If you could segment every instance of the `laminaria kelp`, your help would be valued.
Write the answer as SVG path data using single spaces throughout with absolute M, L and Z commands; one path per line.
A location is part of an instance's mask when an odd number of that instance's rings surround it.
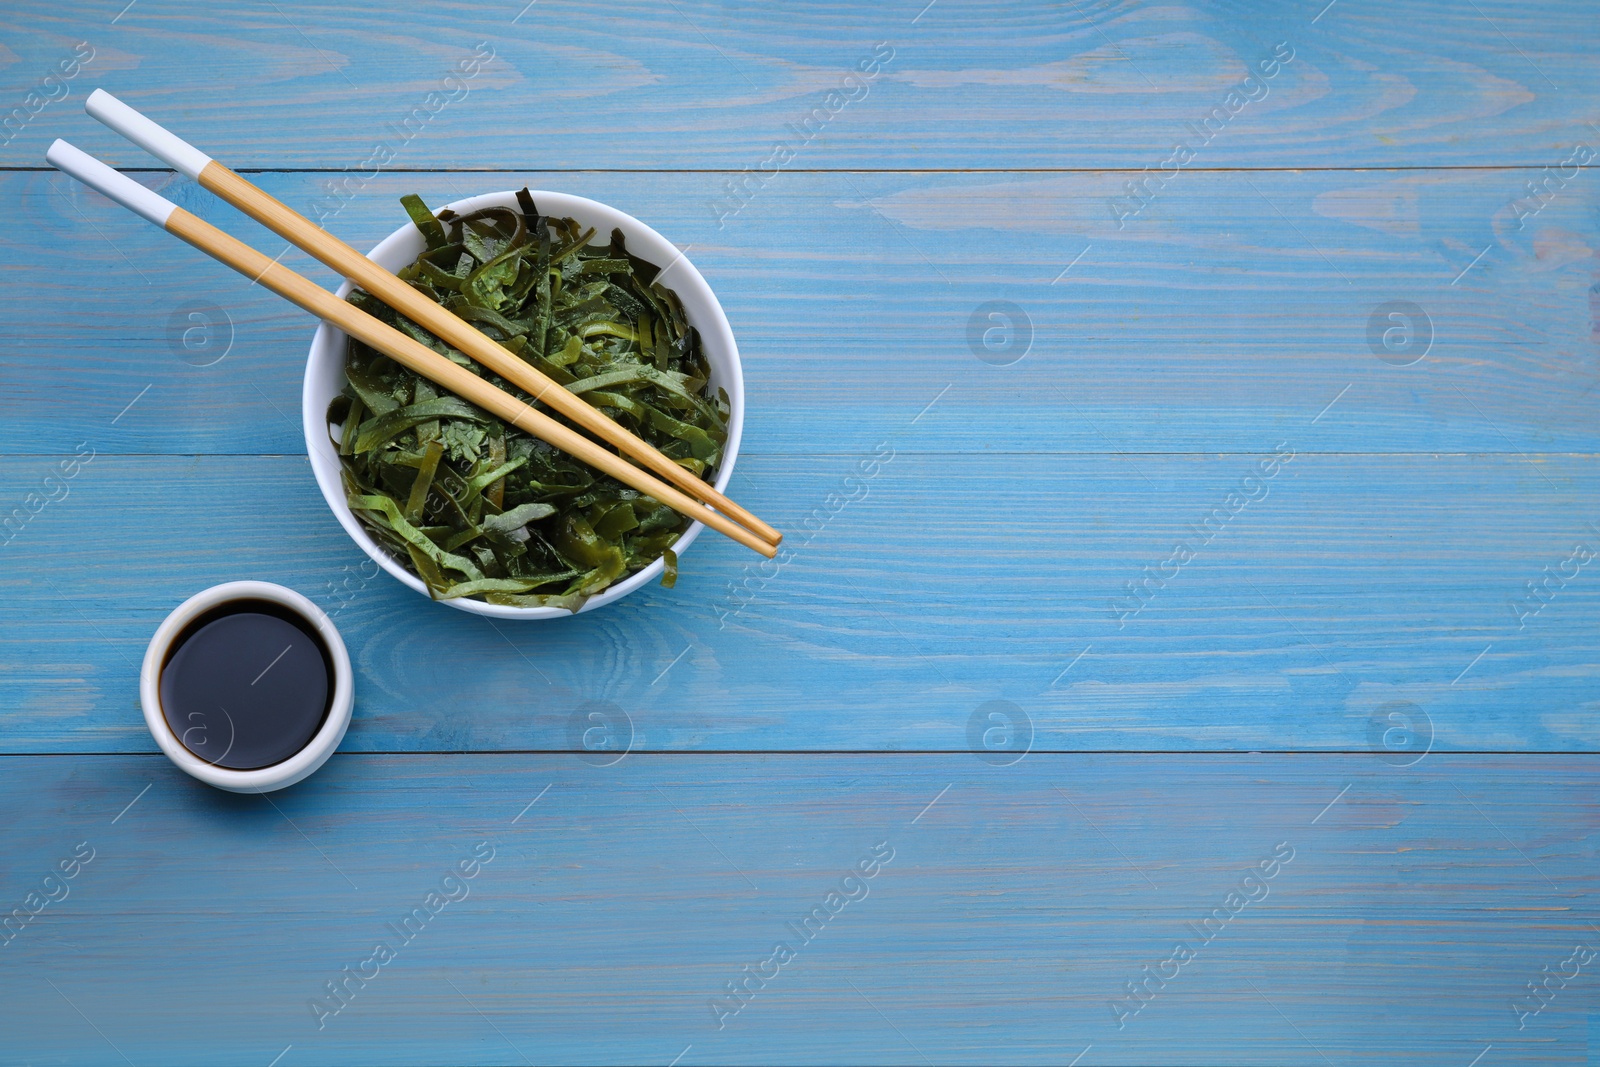
M 664 585 L 676 580 L 676 560 L 671 547 L 688 525 L 687 518 L 438 387 L 354 338 L 346 353 L 346 388 L 327 412 L 350 508 L 378 542 L 422 579 L 435 599 L 471 597 L 502 605 L 578 608 L 586 598 L 665 556 Z M 709 367 L 677 296 L 656 281 L 660 268 L 629 253 L 621 230 L 613 230 L 605 247 L 573 219 L 542 216 L 525 188 L 516 195 L 520 210 L 497 206 L 460 217 L 447 210 L 436 217 L 414 194 L 401 200 L 426 242 L 426 250 L 399 276 L 701 477 L 710 479 L 722 457 L 729 409 L 726 394 L 709 392 Z M 349 301 L 557 420 L 568 421 L 359 289 Z

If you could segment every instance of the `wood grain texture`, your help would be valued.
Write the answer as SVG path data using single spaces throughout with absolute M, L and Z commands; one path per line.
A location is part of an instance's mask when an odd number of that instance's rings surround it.
M 720 231 L 706 203 L 715 192 L 707 175 L 386 174 L 329 224 L 364 249 L 404 222 L 397 197 L 416 190 L 436 204 L 525 182 L 599 198 L 647 221 L 685 248 L 719 294 L 740 344 L 748 383 L 747 452 L 856 451 L 893 432 L 902 450 L 1073 452 L 1256 451 L 1291 436 L 1299 447 L 1324 451 L 1600 451 L 1593 406 L 1600 375 L 1600 178 L 1587 168 L 1520 230 L 1510 205 L 1536 171 L 1454 171 L 1186 174 L 1118 232 L 1105 207 L 1125 175 L 784 175 Z M 311 320 L 57 174 L 0 177 L 0 193 L 18 202 L 14 271 L 49 262 L 72 284 L 0 286 L 0 313 L 14 332 L 0 353 L 0 452 L 60 452 L 89 439 L 103 452 L 302 452 L 297 406 Z M 975 357 L 968 333 L 980 305 L 1013 302 L 1030 321 L 1031 350 L 1004 367 Z M 274 255 L 287 246 L 189 182 L 144 175 L 183 206 Z M 1368 323 L 1390 301 L 1412 301 L 1428 316 L 1397 366 L 1373 354 Z M 269 192 L 302 210 L 316 200 L 319 176 L 260 175 Z M 294 249 L 282 262 L 330 286 L 332 274 Z M 197 304 L 225 325 L 183 337 Z M 905 426 L 948 386 L 958 386 L 907 434 Z M 75 391 L 59 389 L 63 365 L 79 369 Z M 150 392 L 114 427 L 110 422 L 148 384 Z
M 34 908 L 46 873 L 86 841 L 96 858 L 0 950 L 0 1064 L 988 1063 L 1488 1067 L 1596 1062 L 1600 1016 L 1592 961 L 1534 1015 L 1527 987 L 1600 938 L 1595 902 L 1600 601 L 1588 548 L 1599 548 L 1600 174 L 1562 163 L 1600 144 L 1593 94 L 1600 26 L 1580 0 L 1152 4 L 1128 0 L 742 5 L 700 0 L 391 5 L 17 2 L 0 12 L 0 109 L 21 106 L 76 46 L 94 52 L 58 98 L 0 135 L 0 281 L 0 908 Z M 645 220 L 688 253 L 728 310 L 745 364 L 750 414 L 730 493 L 790 534 L 779 566 L 702 537 L 674 590 L 652 587 L 590 616 L 516 628 L 428 604 L 368 566 L 329 516 L 304 462 L 298 398 L 310 321 L 41 166 L 44 145 L 64 135 L 272 256 L 284 245 L 80 113 L 101 84 L 364 249 L 401 224 L 401 193 L 438 203 L 522 183 L 595 197 Z M 135 699 L 138 657 L 164 613 L 201 586 L 247 576 L 288 583 L 334 611 L 358 670 L 356 719 L 340 753 L 312 779 L 273 797 L 232 797 L 193 783 L 154 752 Z M 882 841 L 895 858 L 722 1029 L 710 1006 Z M 310 1005 L 485 840 L 496 858 L 320 1030 Z M 1280 41 L 1295 55 L 1168 180 L 1148 178 Z M 1205 945 L 1192 929 L 1282 845 L 1295 856 Z M 1127 990 L 1182 940 L 1199 950 L 1135 1015 Z M 995 300 L 1020 308 L 1032 344 L 997 352 L 980 344 Z M 1371 332 L 1401 300 L 1427 315 L 1414 347 L 1374 348 Z M 891 50 L 859 100 L 829 99 L 860 61 Z M 332 274 L 293 251 L 283 262 L 331 286 Z
M 1583 0 L 1499 0 L 1491 5 L 1412 0 L 1398 7 L 1344 0 L 1318 18 L 1325 4 L 1237 0 L 1189 6 L 1094 0 L 1039 6 L 1003 2 L 743 4 L 674 0 L 674 4 L 448 3 L 396 12 L 375 0 L 328 6 L 300 1 L 197 9 L 178 0 L 142 0 L 113 23 L 121 2 L 69 7 L 22 0 L 5 11 L 6 81 L 17 101 L 79 40 L 96 49 L 80 80 L 101 84 L 232 167 L 357 167 L 385 137 L 406 169 L 560 168 L 757 169 L 784 137 L 800 146 L 793 167 L 1056 168 L 1156 166 L 1190 121 L 1199 122 L 1281 41 L 1296 56 L 1203 152 L 1196 166 L 1549 165 L 1597 116 L 1585 95 L 1600 36 Z M 808 143 L 787 131 L 836 93 L 880 41 L 894 52 L 863 96 L 839 108 Z M 4 163 L 34 164 L 63 118 L 47 109 L 52 121 L 36 121 L 5 148 Z M 444 79 L 483 45 L 494 58 L 459 88 Z M 393 130 L 419 107 L 433 110 L 409 138 Z M 146 166 L 136 149 L 117 144 L 112 163 Z
M 1366 750 L 1374 721 L 1399 700 L 1415 706 L 1439 749 L 1593 751 L 1600 743 L 1594 712 L 1600 667 L 1598 562 L 1568 562 L 1576 542 L 1600 552 L 1595 456 L 1295 456 L 1204 543 L 1194 531 L 1262 462 L 1261 456 L 1039 456 L 895 454 L 863 478 L 861 456 L 742 457 L 730 488 L 792 533 L 779 563 L 764 563 L 722 539 L 703 538 L 686 554 L 677 588 L 649 587 L 606 609 L 563 621 L 497 624 L 430 603 L 375 570 L 332 520 L 303 458 L 97 457 L 0 552 L 0 736 L 7 752 L 153 751 L 137 707 L 136 668 L 150 634 L 169 610 L 201 587 L 244 576 L 282 582 L 315 598 L 335 615 L 358 670 L 356 716 L 345 748 L 370 751 L 574 749 L 585 701 L 610 702 L 632 719 L 636 749 L 809 750 L 964 750 L 970 718 L 989 700 L 1010 700 L 1032 719 L 1036 749 Z M 21 504 L 57 461 L 23 456 L 0 461 L 0 499 Z M 1154 581 L 1139 612 L 1119 618 L 1128 584 Z M 1176 542 L 1191 543 L 1194 559 L 1170 564 Z M 1533 601 L 1526 586 L 1556 574 Z
M 1036 755 L 1004 768 L 966 756 L 633 756 L 606 768 L 568 756 L 337 757 L 314 778 L 268 800 L 223 794 L 188 780 L 157 756 L 0 759 L 0 802 L 9 812 L 0 892 L 16 903 L 80 841 L 96 851 L 61 899 L 1 948 L 6 1062 L 61 1063 L 298 1064 L 809 1063 L 1292 1064 L 1464 1065 L 1491 1043 L 1496 1064 L 1584 1064 L 1588 1014 L 1600 1007 L 1590 975 L 1572 982 L 1519 1031 L 1511 1000 L 1579 943 L 1595 944 L 1594 779 L 1589 758 L 1433 755 L 1407 770 L 1355 756 Z M 405 945 L 389 931 L 481 840 L 495 857 Z M 387 938 L 399 952 L 320 1032 L 309 1001 Z M 807 945 L 789 932 L 880 842 L 893 856 Z M 799 953 L 719 1031 L 709 1003 L 784 940 Z M 1119 1031 L 1109 1005 L 1183 940 L 1197 955 Z M 1293 855 L 1207 944 L 1189 931 L 1279 847 Z

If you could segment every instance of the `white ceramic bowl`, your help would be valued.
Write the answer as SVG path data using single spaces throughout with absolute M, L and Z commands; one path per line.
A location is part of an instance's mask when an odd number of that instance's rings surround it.
M 691 325 L 698 330 L 711 373 L 710 388 L 726 390 L 730 406 L 725 451 L 713 485 L 719 492 L 727 489 L 741 440 L 744 400 L 742 370 L 732 331 L 718 300 L 701 274 L 678 249 L 650 227 L 613 207 L 580 197 L 547 191 L 531 191 L 532 200 L 544 215 L 572 218 L 597 230 L 597 242 L 607 238 L 613 228 L 622 230 L 631 253 L 664 268 L 662 282 L 679 296 Z M 303 421 L 311 467 L 328 505 L 355 543 L 388 573 L 423 596 L 429 596 L 426 585 L 370 536 L 348 506 L 340 476 L 340 463 L 330 441 L 326 417 L 327 406 L 343 388 L 347 334 L 325 322 L 320 325 L 310 348 L 303 392 Z M 413 262 L 426 245 L 419 231 L 409 223 L 375 246 L 368 258 L 394 272 Z M 568 617 L 573 613 L 558 608 L 501 606 L 474 599 L 458 598 L 442 602 L 470 613 L 510 619 L 542 619 Z M 596 610 L 660 578 L 664 564 L 661 559 L 587 600 L 579 611 Z M 518 207 L 513 190 L 482 195 L 444 205 L 461 216 L 489 207 Z M 680 558 L 701 532 L 704 525 L 694 521 L 672 547 Z M 354 288 L 348 281 L 338 292 L 343 298 Z
M 340 744 L 351 720 L 353 705 L 353 674 L 346 646 L 330 618 L 310 599 L 283 586 L 257 581 L 236 581 L 211 587 L 189 598 L 172 612 L 158 628 L 147 648 L 140 675 L 140 698 L 147 727 L 164 753 L 184 772 L 215 787 L 238 793 L 262 793 L 284 788 L 302 780 L 322 766 Z M 334 690 L 326 720 L 305 748 L 280 763 L 253 770 L 234 770 L 207 762 L 188 750 L 172 732 L 160 705 L 160 676 L 173 642 L 190 622 L 221 603 L 245 599 L 265 600 L 286 607 L 313 625 L 334 661 Z

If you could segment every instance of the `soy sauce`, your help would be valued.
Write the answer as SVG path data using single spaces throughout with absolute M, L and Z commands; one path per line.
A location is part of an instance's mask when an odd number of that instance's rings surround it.
M 334 690 L 334 667 L 330 653 L 310 623 L 292 610 L 268 600 L 242 599 L 221 604 L 196 618 L 177 636 L 162 668 L 158 690 L 166 724 L 187 750 L 206 762 L 232 770 L 254 770 L 280 763 L 304 748 L 320 729 L 330 709 Z

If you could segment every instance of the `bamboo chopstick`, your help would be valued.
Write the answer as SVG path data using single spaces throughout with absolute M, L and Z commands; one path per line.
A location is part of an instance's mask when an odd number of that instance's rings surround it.
M 776 556 L 776 547 L 747 529 L 586 438 L 335 295 L 58 138 L 47 153 L 48 162 L 308 312 L 335 325 L 458 396 L 489 411 L 559 449 L 767 557 Z
M 521 388 L 689 494 L 708 503 L 774 545 L 782 541 L 782 534 L 594 407 L 451 312 L 280 201 L 99 88 L 86 100 L 86 112 L 146 150 L 196 180 L 199 184 L 470 357 Z

